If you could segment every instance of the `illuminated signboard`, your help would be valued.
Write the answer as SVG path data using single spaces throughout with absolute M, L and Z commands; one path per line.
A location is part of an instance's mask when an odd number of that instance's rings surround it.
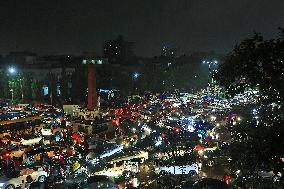
M 100 65 L 105 64 L 105 61 L 102 59 L 83 59 L 82 64 L 93 64 Z

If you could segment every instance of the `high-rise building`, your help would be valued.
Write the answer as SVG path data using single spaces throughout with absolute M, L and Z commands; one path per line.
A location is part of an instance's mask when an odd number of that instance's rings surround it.
M 164 45 L 162 48 L 161 56 L 166 57 L 173 58 L 178 56 L 178 51 L 179 49 L 170 45 Z
M 134 49 L 134 42 L 129 42 L 124 40 L 122 36 L 118 36 L 118 38 L 114 40 L 109 40 L 104 43 L 103 50 L 104 57 L 108 59 L 109 63 L 114 64 L 128 64 L 134 56 L 133 47 Z

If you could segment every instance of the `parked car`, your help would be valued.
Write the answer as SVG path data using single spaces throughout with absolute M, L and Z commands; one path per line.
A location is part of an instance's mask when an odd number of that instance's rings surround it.
M 0 180 L 0 188 L 3 189 L 14 189 L 21 186 L 23 180 L 26 182 L 28 176 L 30 176 L 32 179 L 31 183 L 32 182 L 37 182 L 44 183 L 48 175 L 46 171 L 44 171 L 42 167 L 38 166 L 39 167 L 32 167 L 34 168 L 29 167 L 21 169 L 20 171 L 16 172 L 12 178 L 2 177 Z
M 25 145 L 29 146 L 37 144 L 42 140 L 42 137 L 35 137 L 33 138 L 24 138 L 19 142 L 23 145 Z

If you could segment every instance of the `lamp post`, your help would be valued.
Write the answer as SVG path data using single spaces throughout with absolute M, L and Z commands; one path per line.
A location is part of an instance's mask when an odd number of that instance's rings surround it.
M 18 75 L 17 74 L 17 69 L 14 67 L 12 66 L 8 68 L 8 71 L 9 75 L 14 76 Z M 22 101 L 24 99 L 23 84 L 23 80 L 24 79 L 20 78 L 19 79 L 21 90 L 21 95 Z M 13 91 L 14 94 L 14 91 L 12 88 L 10 91 Z M 13 94 L 12 99 L 13 101 L 13 96 L 14 96 Z
M 12 66 L 8 68 L 8 74 L 12 76 L 16 74 L 17 72 L 17 70 L 13 67 Z M 14 99 L 14 85 L 12 81 L 11 89 L 10 90 L 12 99 L 11 97 L 11 100 L 13 103 Z
M 13 89 L 9 90 L 11 91 L 12 99 L 11 101 L 13 102 L 14 98 L 14 90 Z
M 137 89 L 136 85 L 136 81 L 137 81 L 141 74 L 137 72 L 134 72 L 133 75 L 133 87 L 135 92 Z

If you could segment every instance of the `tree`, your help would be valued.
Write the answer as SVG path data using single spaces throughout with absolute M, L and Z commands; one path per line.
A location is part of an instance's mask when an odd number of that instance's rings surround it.
M 257 180 L 261 179 L 259 171 L 271 171 L 284 174 L 284 164 L 282 160 L 284 156 L 284 116 L 283 112 L 284 85 L 283 87 L 284 79 L 284 52 L 283 29 L 280 36 L 276 39 L 266 40 L 260 35 L 256 34 L 251 38 L 246 39 L 239 44 L 235 46 L 234 50 L 228 55 L 225 62 L 220 66 L 216 77 L 219 83 L 223 85 L 228 90 L 231 95 L 244 91 L 246 87 L 258 88 L 260 95 L 260 99 L 257 103 L 242 107 L 240 113 L 243 118 L 239 125 L 230 128 L 232 135 L 232 142 L 221 149 L 227 156 L 231 158 L 230 165 L 230 169 L 234 174 L 238 169 L 242 176 L 248 178 L 248 176 Z
M 264 98 L 267 96 L 273 101 L 283 100 L 284 94 L 284 87 L 282 84 L 284 81 L 284 75 L 283 71 L 284 67 L 284 51 L 283 30 L 282 35 L 278 39 L 264 40 L 263 37 L 256 33 L 255 33 L 253 37 L 246 39 L 238 45 L 236 45 L 233 51 L 228 55 L 224 64 L 221 64 L 218 70 L 216 77 L 220 84 L 226 87 L 230 91 L 232 95 L 241 91 L 247 86 L 258 87 Z
M 29 100 L 33 99 L 32 98 L 32 75 L 29 73 L 23 73 L 22 76 L 22 91 L 24 99 Z
M 256 116 L 251 110 L 251 106 L 245 106 L 240 109 L 238 114 L 242 113 L 242 121 L 238 123 L 238 125 L 230 127 L 229 129 L 232 134 L 232 142 L 221 147 L 222 154 L 230 158 L 229 166 L 232 173 L 239 172 L 239 175 L 245 178 L 250 178 L 259 183 L 262 179 L 260 172 L 263 171 L 268 172 L 273 171 L 275 175 L 280 172 L 283 176 L 284 171 L 284 167 L 282 158 L 284 154 L 284 142 L 283 138 L 284 134 L 283 123 L 284 125 L 283 114 L 283 109 L 274 108 L 273 110 L 268 110 L 260 109 Z
M 19 103 L 22 98 L 22 90 L 21 79 L 19 75 L 18 75 L 14 77 L 10 79 L 9 79 L 8 83 L 9 87 L 9 91 L 11 91 L 11 95 L 12 103 L 15 104 Z
M 31 84 L 32 98 L 34 100 L 40 100 L 42 96 L 41 87 L 39 81 L 35 79 L 33 79 Z
M 26 100 L 31 100 L 32 98 L 32 75 L 29 73 L 25 73 L 14 75 L 9 76 L 0 71 L 0 90 L 1 88 L 0 94 L 0 98 L 13 98 L 14 102 L 12 103 L 19 103 L 20 101 L 23 102 Z

